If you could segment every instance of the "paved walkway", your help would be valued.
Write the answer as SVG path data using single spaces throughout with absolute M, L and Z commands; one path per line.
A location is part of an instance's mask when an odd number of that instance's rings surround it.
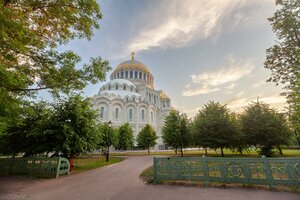
M 6 200 L 11 199 L 16 200 L 20 199 L 29 200 L 93 200 L 113 200 L 117 199 L 128 200 L 174 200 L 178 199 L 191 200 L 244 200 L 248 199 L 255 200 L 300 200 L 300 195 L 296 194 L 280 192 L 273 192 L 260 190 L 232 189 L 206 188 L 164 185 L 148 185 L 143 183 L 139 176 L 143 169 L 151 165 L 152 161 L 152 157 L 148 156 L 138 156 L 134 157 L 130 157 L 123 162 L 75 175 L 71 175 L 67 177 L 62 177 L 58 179 L 32 179 L 25 177 L 0 177 L 0 200 Z

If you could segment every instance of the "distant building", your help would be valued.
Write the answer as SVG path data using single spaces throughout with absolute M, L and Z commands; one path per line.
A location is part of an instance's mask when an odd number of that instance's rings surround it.
M 172 108 L 170 98 L 161 90 L 155 90 L 154 85 L 154 78 L 147 66 L 141 62 L 134 59 L 134 53 L 132 53 L 132 59 L 123 62 L 118 65 L 110 76 L 110 81 L 106 83 L 102 86 L 97 94 L 93 96 L 92 100 L 94 109 L 99 110 L 101 123 L 111 121 L 114 127 L 118 127 L 127 122 L 130 124 L 134 132 L 135 139 L 141 129 L 147 124 L 149 124 L 156 130 L 158 138 L 157 142 L 156 149 L 164 149 L 165 147 L 162 140 L 161 133 L 161 129 L 164 122 L 164 118 Z

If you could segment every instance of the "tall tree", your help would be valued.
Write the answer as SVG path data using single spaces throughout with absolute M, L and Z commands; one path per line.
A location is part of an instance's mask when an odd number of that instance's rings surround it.
M 173 148 L 177 153 L 177 150 L 180 150 L 182 158 L 183 156 L 183 148 L 188 147 L 190 144 L 190 132 L 188 127 L 189 123 L 186 115 L 180 115 L 179 111 L 173 110 L 166 116 L 165 120 L 164 125 L 162 129 L 162 135 L 164 142 L 165 143 L 169 146 Z
M 139 132 L 139 133 L 137 137 L 137 142 L 139 147 L 143 149 L 147 149 L 148 150 L 148 154 L 150 154 L 150 148 L 156 145 L 157 144 L 156 140 L 157 138 L 155 130 L 148 124 Z
M 269 69 L 273 72 L 269 80 L 278 83 L 284 84 L 285 92 L 282 94 L 287 96 L 289 107 L 289 114 L 291 122 L 293 126 L 296 137 L 299 138 L 300 132 L 300 116 L 299 111 L 300 103 L 299 104 L 300 95 L 299 89 L 300 75 L 300 19 L 299 15 L 300 11 L 300 0 L 276 0 L 276 4 L 279 8 L 269 20 L 272 26 L 273 30 L 278 38 L 277 43 L 267 50 L 267 55 L 266 60 L 264 64 L 265 68 Z
M 32 103 L 25 105 L 24 103 L 21 110 L 21 114 L 15 118 L 22 118 L 12 122 L 11 122 L 9 127 L 6 127 L 8 133 L 0 135 L 0 153 L 4 154 L 8 154 L 15 155 L 19 153 L 25 153 L 25 156 L 35 155 L 35 154 L 54 151 L 53 150 L 50 144 L 52 138 L 49 138 L 46 130 L 52 126 L 48 124 L 51 122 L 51 118 L 54 113 L 54 110 L 49 103 L 44 102 L 40 102 L 36 103 L 32 102 Z
M 113 145 L 113 141 L 115 136 L 115 132 L 116 132 L 115 128 L 111 127 L 110 127 L 108 123 L 104 123 L 100 124 L 97 124 L 96 133 L 97 131 L 97 147 L 102 149 L 103 150 L 107 148 L 109 146 Z
M 49 152 L 56 152 L 56 154 L 61 154 L 65 156 L 74 156 L 85 152 L 94 150 L 97 144 L 98 138 L 96 131 L 96 113 L 90 107 L 89 99 L 83 99 L 80 95 L 77 95 L 62 99 L 58 102 L 55 102 L 50 105 L 45 103 L 37 103 L 29 106 L 26 113 L 24 113 L 22 117 L 24 118 L 22 125 L 17 123 L 13 126 L 9 126 L 7 133 L 1 137 L 0 150 L 2 153 L 9 154 L 23 153 L 27 156 L 35 155 L 40 153 Z
M 287 145 L 290 137 L 290 131 L 288 127 L 287 122 L 283 115 L 277 112 L 276 110 L 272 109 L 266 104 L 262 102 L 254 102 L 247 107 L 246 107 L 244 112 L 241 117 L 242 122 L 243 130 L 247 144 L 256 146 L 256 147 L 260 148 L 260 154 L 267 156 L 272 156 L 274 152 L 272 150 L 280 145 Z
M 134 144 L 133 130 L 129 124 L 130 123 L 126 123 L 119 127 L 119 128 L 117 132 L 116 140 L 117 140 L 115 145 L 116 145 L 115 147 L 120 150 L 125 150 L 132 149 Z
M 99 57 L 90 59 L 90 62 L 79 67 L 81 58 L 72 51 L 61 52 L 56 49 L 57 46 L 66 44 L 71 40 L 75 38 L 82 38 L 91 39 L 94 28 L 99 28 L 98 22 L 102 17 L 99 6 L 95 0 L 86 1 L 78 0 L 45 1 L 35 0 L 26 0 L 22 1 L 8 0 L 0 0 L 0 80 L 0 131 L 4 131 L 7 126 L 12 120 L 24 100 L 35 95 L 37 91 L 43 90 L 47 90 L 56 96 L 61 92 L 65 93 L 69 93 L 74 90 L 81 90 L 89 83 L 95 83 L 105 79 L 105 74 L 109 69 L 108 62 Z
M 205 105 L 199 112 L 196 117 L 194 121 L 194 131 L 195 143 L 199 146 L 212 148 L 214 149 L 221 148 L 221 153 L 223 157 L 224 155 L 223 148 L 231 148 L 235 144 L 238 137 L 237 128 L 235 121 L 231 115 L 231 114 L 225 105 L 221 105 L 220 103 L 216 103 L 211 101 Z

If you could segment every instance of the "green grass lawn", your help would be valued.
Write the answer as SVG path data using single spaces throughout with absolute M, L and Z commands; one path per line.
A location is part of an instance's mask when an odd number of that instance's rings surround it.
M 283 156 L 277 155 L 279 157 L 300 157 L 300 150 L 298 149 L 284 149 L 283 152 Z M 148 155 L 148 153 L 146 152 L 136 152 L 132 151 L 130 152 L 124 152 L 120 153 L 116 152 L 117 153 L 111 153 L 112 155 L 117 156 L 131 156 Z M 184 152 L 184 156 L 200 156 L 205 155 L 205 151 L 203 150 L 187 150 L 185 151 Z M 180 156 L 180 153 L 177 154 L 172 150 L 168 151 L 163 151 L 151 152 L 150 155 L 165 155 L 176 156 Z M 242 157 L 239 153 L 232 151 L 229 149 L 224 149 L 225 158 L 226 157 Z M 214 150 L 209 149 L 207 157 L 208 156 L 210 157 L 221 156 L 221 152 L 220 149 Z M 260 157 L 256 151 L 252 150 L 253 151 L 243 152 L 243 157 Z
M 82 157 L 74 158 L 74 167 L 71 173 L 73 174 L 78 173 L 89 170 L 105 166 L 123 161 L 124 159 L 125 158 L 117 157 L 110 157 L 109 162 L 106 162 L 105 157 L 101 156 L 89 156 L 85 157 Z

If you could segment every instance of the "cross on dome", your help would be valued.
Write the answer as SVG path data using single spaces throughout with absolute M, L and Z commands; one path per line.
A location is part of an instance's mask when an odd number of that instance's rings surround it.
M 134 58 L 135 52 L 132 52 L 131 55 L 131 57 L 132 55 L 131 60 L 134 61 Z

